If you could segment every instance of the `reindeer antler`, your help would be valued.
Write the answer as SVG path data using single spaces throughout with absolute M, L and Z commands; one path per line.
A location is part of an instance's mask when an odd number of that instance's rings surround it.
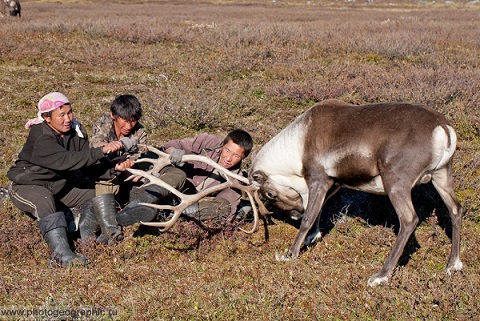
M 204 197 L 210 194 L 229 188 L 234 188 L 243 191 L 247 194 L 253 209 L 254 219 L 254 223 L 252 229 L 248 231 L 240 228 L 243 232 L 251 234 L 258 230 L 259 213 L 255 201 L 259 204 L 261 214 L 265 215 L 268 211 L 259 199 L 258 192 L 258 187 L 252 185 L 246 177 L 233 173 L 207 157 L 199 155 L 184 155 L 181 162 L 196 161 L 203 162 L 217 169 L 226 181 L 218 185 L 203 190 L 196 194 L 184 194 L 160 179 L 157 174 L 166 166 L 171 164 L 170 159 L 170 155 L 159 150 L 151 146 L 147 146 L 148 149 L 158 155 L 159 159 L 146 158 L 138 159 L 136 163 L 147 162 L 153 164 L 152 170 L 145 171 L 134 169 L 128 169 L 132 174 L 148 178 L 149 182 L 143 185 L 148 186 L 154 184 L 159 185 L 178 197 L 181 201 L 179 205 L 174 206 L 170 205 L 161 205 L 146 203 L 139 204 L 159 209 L 173 210 L 174 214 L 172 218 L 165 222 L 141 222 L 142 224 L 150 226 L 162 227 L 163 232 L 174 225 L 184 210 L 189 206 L 197 202 Z

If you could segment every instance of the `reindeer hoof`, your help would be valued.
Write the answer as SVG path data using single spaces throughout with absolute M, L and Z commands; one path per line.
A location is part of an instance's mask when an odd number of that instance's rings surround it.
M 368 280 L 367 285 L 371 287 L 384 284 L 388 282 L 388 276 L 380 277 L 379 277 L 376 275 L 374 275 Z
M 290 253 L 284 254 L 277 253 L 276 255 L 275 253 L 275 259 L 278 261 L 288 261 L 292 259 L 292 255 Z
M 458 259 L 456 259 L 453 265 L 454 266 L 449 265 L 446 270 L 447 274 L 450 275 L 451 275 L 452 270 L 455 271 L 459 271 L 463 269 L 463 263 Z

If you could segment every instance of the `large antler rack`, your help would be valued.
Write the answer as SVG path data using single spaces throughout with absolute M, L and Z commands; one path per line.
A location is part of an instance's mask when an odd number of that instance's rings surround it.
M 141 224 L 163 228 L 162 231 L 166 231 L 174 225 L 184 210 L 189 206 L 197 202 L 204 197 L 213 193 L 229 188 L 233 188 L 243 191 L 247 194 L 252 206 L 253 211 L 254 221 L 252 229 L 248 231 L 240 228 L 243 232 L 251 234 L 258 230 L 259 212 L 256 205 L 256 201 L 259 205 L 261 214 L 269 213 L 268 211 L 260 200 L 258 194 L 258 187 L 252 185 L 246 177 L 234 173 L 228 170 L 207 157 L 199 155 L 184 155 L 181 162 L 198 161 L 203 162 L 217 169 L 225 179 L 226 181 L 218 185 L 210 187 L 195 194 L 184 194 L 160 179 L 158 173 L 165 167 L 171 164 L 170 155 L 152 146 L 147 146 L 148 150 L 158 155 L 158 159 L 146 158 L 137 159 L 136 163 L 148 162 L 154 165 L 150 170 L 146 171 L 135 169 L 127 169 L 132 175 L 142 176 L 150 181 L 142 186 L 149 186 L 153 184 L 163 187 L 176 196 L 182 201 L 177 206 L 167 205 L 160 205 L 148 203 L 141 203 L 139 204 L 159 209 L 171 210 L 174 214 L 167 222 L 141 222 Z

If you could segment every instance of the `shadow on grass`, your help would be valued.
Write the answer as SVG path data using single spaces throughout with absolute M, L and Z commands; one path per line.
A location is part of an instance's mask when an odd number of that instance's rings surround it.
M 226 238 L 233 236 L 239 229 L 244 226 L 247 221 L 238 219 L 229 214 L 220 216 L 207 220 L 201 220 L 197 218 L 182 215 L 172 227 L 165 231 L 162 231 L 161 228 L 141 225 L 134 231 L 133 236 L 140 238 L 149 235 L 162 237 L 167 240 L 166 244 L 169 249 L 177 250 L 183 252 L 195 250 L 213 238 L 220 236 Z M 166 221 L 165 217 L 162 218 L 157 216 L 157 221 Z
M 329 233 L 334 228 L 337 221 L 344 216 L 359 218 L 368 225 L 373 226 L 385 226 L 393 229 L 396 236 L 400 230 L 399 221 L 395 211 L 387 195 L 378 195 L 342 188 L 324 204 L 321 214 L 320 223 L 320 230 L 323 237 Z M 438 225 L 444 230 L 447 236 L 451 239 L 452 233 L 452 228 L 448 210 L 437 192 L 431 183 L 414 187 L 412 191 L 412 200 L 419 219 L 419 224 L 435 216 L 438 221 Z M 420 247 L 414 232 L 409 239 L 399 260 L 399 265 L 403 266 L 407 264 L 411 257 Z M 288 213 L 284 211 L 274 210 L 272 216 L 274 218 L 294 226 L 298 229 L 302 220 L 293 220 Z
M 346 189 L 342 189 L 327 201 L 322 210 L 322 215 L 320 221 L 320 229 L 324 237 L 335 227 L 335 223 L 344 216 L 357 218 L 370 226 L 383 226 L 391 229 L 398 235 L 399 223 L 396 213 L 387 196 L 383 195 L 377 195 Z M 249 222 L 251 219 L 238 221 L 230 217 L 223 217 L 212 220 L 203 221 L 190 217 L 181 217 L 175 225 L 166 232 L 161 232 L 159 228 L 140 225 L 133 234 L 134 237 L 143 237 L 147 235 L 162 236 L 175 242 L 170 242 L 169 248 L 184 251 L 189 251 L 197 249 L 206 241 L 220 234 L 226 236 L 238 232 L 238 228 Z M 412 190 L 412 200 L 419 219 L 419 224 L 435 216 L 439 226 L 446 232 L 447 236 L 451 239 L 451 224 L 447 208 L 430 182 L 429 184 L 417 186 Z M 272 218 L 282 221 L 299 229 L 301 220 L 292 220 L 287 212 L 271 208 L 273 214 L 262 219 L 265 233 L 265 242 L 268 242 L 269 236 L 268 225 L 274 224 Z M 411 257 L 420 247 L 414 232 L 408 241 L 399 262 L 400 267 L 408 264 Z

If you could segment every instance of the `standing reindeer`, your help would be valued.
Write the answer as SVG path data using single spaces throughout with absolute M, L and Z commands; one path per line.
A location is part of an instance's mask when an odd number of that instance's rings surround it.
M 11 16 L 16 16 L 21 17 L 21 6 L 19 0 L 3 0 L 3 2 L 2 7 L 8 9 L 10 17 Z M 0 11 L 0 17 L 1 15 L 1 14 L 7 12 L 4 10 L 3 9 L 1 13 Z
M 297 237 L 285 255 L 277 256 L 278 260 L 297 259 L 302 243 L 309 244 L 321 237 L 319 228 L 320 214 L 324 202 L 342 187 L 378 194 L 387 194 L 399 218 L 400 226 L 397 238 L 389 255 L 381 270 L 368 279 L 368 285 L 373 286 L 387 282 L 419 220 L 412 203 L 411 192 L 413 186 L 431 181 L 448 208 L 452 224 L 452 248 L 446 271 L 462 269 L 463 265 L 459 258 L 462 209 L 454 193 L 452 174 L 452 160 L 456 147 L 456 135 L 450 123 L 439 113 L 424 106 L 399 103 L 382 103 L 356 106 L 335 100 L 328 100 L 315 105 L 300 116 L 264 146 L 253 161 L 250 171 L 250 180 L 260 188 L 260 193 L 279 208 L 303 213 L 303 217 Z
M 235 188 L 246 192 L 252 204 L 254 215 L 253 229 L 244 232 L 253 233 L 258 229 L 259 212 L 264 215 L 268 212 L 257 196 L 259 192 L 278 208 L 296 212 L 303 216 L 300 228 L 295 241 L 285 255 L 277 256 L 279 260 L 297 259 L 302 244 L 311 244 L 321 237 L 319 228 L 320 214 L 323 204 L 342 187 L 378 194 L 387 194 L 399 218 L 400 226 L 397 238 L 390 253 L 381 270 L 368 279 L 367 285 L 373 286 L 387 282 L 419 220 L 412 203 L 411 190 L 416 185 L 432 182 L 448 209 L 452 223 L 452 249 L 446 269 L 448 273 L 462 269 L 463 265 L 459 257 L 462 209 L 454 193 L 452 174 L 452 161 L 456 146 L 456 135 L 450 123 L 439 113 L 424 106 L 400 103 L 386 103 L 355 106 L 336 100 L 328 100 L 317 104 L 300 116 L 264 146 L 253 160 L 248 180 L 227 170 L 206 157 L 195 155 L 184 155 L 182 161 L 202 161 L 218 169 L 226 181 L 222 184 L 193 195 L 185 195 L 157 178 L 155 174 L 170 163 L 169 155 L 149 146 L 149 150 L 159 155 L 159 159 L 141 159 L 136 162 L 149 162 L 155 165 L 147 172 L 129 169 L 132 174 L 146 177 L 150 184 L 156 184 L 165 188 L 181 199 L 180 205 L 172 206 L 168 205 L 142 204 L 160 209 L 172 210 L 174 215 L 167 222 L 141 222 L 146 225 L 156 226 L 166 230 L 173 226 L 180 216 L 183 210 L 203 197 L 226 188 Z M 259 205 L 258 211 L 253 200 Z

